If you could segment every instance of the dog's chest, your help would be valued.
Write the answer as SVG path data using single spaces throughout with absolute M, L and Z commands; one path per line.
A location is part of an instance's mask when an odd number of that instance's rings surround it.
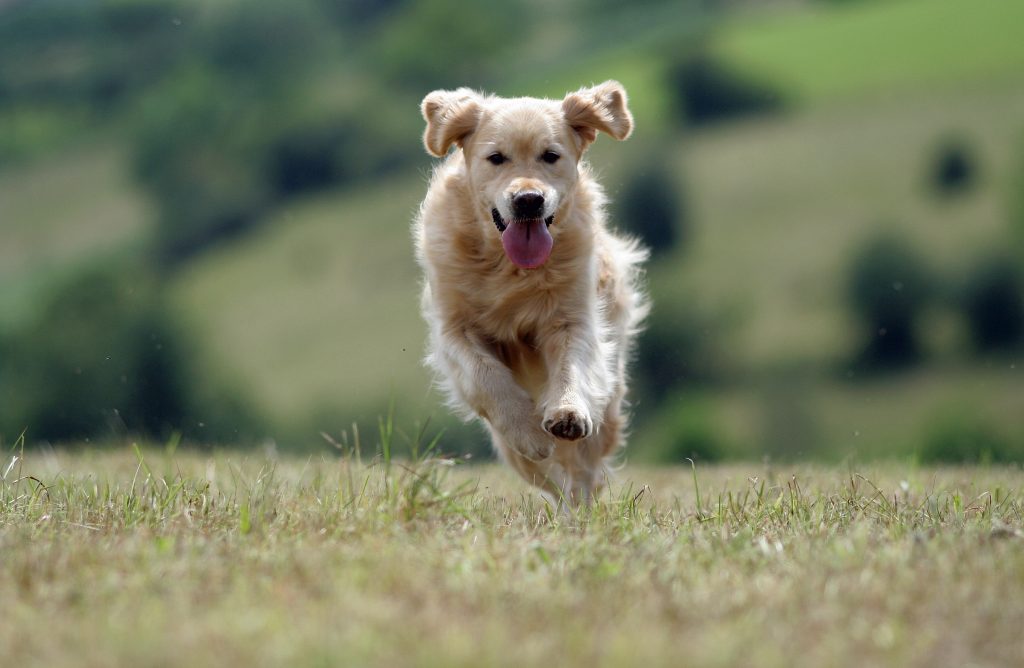
M 501 341 L 520 341 L 532 339 L 549 327 L 556 327 L 562 319 L 562 305 L 559 292 L 542 286 L 526 284 L 518 285 L 483 283 L 473 294 L 473 314 L 478 327 L 490 338 Z
M 524 389 L 535 401 L 539 400 L 547 384 L 549 375 L 543 356 L 530 336 L 516 341 L 493 342 L 493 352 L 510 370 L 518 385 Z

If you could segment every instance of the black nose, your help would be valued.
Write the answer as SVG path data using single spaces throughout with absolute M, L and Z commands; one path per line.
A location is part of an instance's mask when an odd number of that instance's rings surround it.
M 544 206 L 544 197 L 539 191 L 527 190 L 515 194 L 512 198 L 512 210 L 516 218 L 532 219 L 541 217 Z

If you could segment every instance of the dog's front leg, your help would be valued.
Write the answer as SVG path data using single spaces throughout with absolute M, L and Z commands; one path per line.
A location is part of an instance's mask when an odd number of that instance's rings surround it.
M 550 436 L 540 426 L 540 416 L 534 402 L 527 393 L 515 380 L 509 369 L 482 341 L 464 332 L 439 334 L 436 340 L 434 358 L 446 378 L 455 397 L 489 423 L 502 437 L 504 443 L 529 460 L 538 461 L 545 459 L 551 454 L 554 444 Z
M 607 354 L 594 327 L 582 323 L 562 325 L 543 339 L 541 347 L 549 372 L 549 381 L 542 406 L 544 430 L 560 439 L 573 441 L 588 437 L 600 426 L 594 422 L 600 420 L 611 395 L 611 376 Z

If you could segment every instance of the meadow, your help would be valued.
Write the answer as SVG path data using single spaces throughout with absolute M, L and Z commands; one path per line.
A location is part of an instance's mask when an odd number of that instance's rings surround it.
M 593 508 L 570 514 L 551 509 L 503 468 L 462 464 L 427 449 L 413 460 L 361 454 L 350 441 L 309 458 L 225 451 L 214 453 L 118 444 L 102 450 L 9 452 L 0 473 L 0 661 L 9 666 L 545 665 L 974 666 L 1019 665 L 1024 659 L 1019 633 L 1024 616 L 1024 476 L 1018 467 L 921 468 L 911 465 L 778 466 L 769 463 L 667 468 L 625 467 Z
M 512 42 L 498 45 L 491 27 L 509 16 L 453 1 L 289 4 L 157 1 L 67 4 L 20 29 L 0 7 L 0 134 L 0 419 L 0 541 L 0 666 L 522 666 L 1024 666 L 1024 380 L 1020 346 L 992 355 L 972 350 L 957 294 L 990 252 L 1014 247 L 1024 150 L 1023 3 L 979 1 L 688 3 L 527 3 L 536 21 Z M 452 424 L 421 364 L 423 338 L 409 228 L 433 164 L 420 147 L 417 101 L 434 86 L 473 85 L 504 95 L 560 95 L 606 77 L 619 79 L 629 91 L 638 129 L 628 143 L 599 139 L 590 154 L 616 213 L 631 185 L 664 171 L 681 207 L 677 241 L 651 260 L 648 277 L 656 308 L 636 366 L 633 432 L 614 479 L 591 509 L 554 509 L 490 456 L 483 431 Z M 852 258 L 874 237 L 904 238 L 935 277 L 936 295 L 920 315 L 921 359 L 901 369 L 863 373 L 853 360 L 864 338 L 847 295 Z M 182 332 L 181 388 L 229 428 L 204 439 L 204 412 L 137 434 L 119 401 L 76 379 L 84 367 L 132 394 L 153 390 L 118 365 L 120 321 L 101 308 L 136 289 Z M 259 223 L 162 266 L 159 235 L 196 221 L 169 203 L 267 196 L 281 182 L 244 180 L 282 156 L 326 158 L 331 178 L 242 210 Z M 696 56 L 707 58 L 726 84 L 770 92 L 771 106 L 699 124 L 682 112 L 679 69 Z M 51 388 L 39 421 L 97 399 L 82 436 L 48 437 L 17 412 L 19 398 Z M 932 172 L 939 148 L 958 145 L 971 168 L 967 187 L 937 194 Z M 96 315 L 50 298 L 107 266 L 120 275 L 93 295 Z M 146 174 L 176 157 L 201 176 L 170 198 Z M 175 154 L 180 128 L 195 130 L 212 153 Z M 657 386 L 646 351 L 657 343 L 672 382 Z M 680 351 L 712 369 L 703 377 L 670 357 Z M 146 132 L 169 152 L 143 162 Z M 207 176 L 234 171 L 241 178 L 204 189 Z M 36 341 L 44 364 L 17 364 Z M 164 345 L 147 329 L 146 349 Z M 156 392 L 148 408 L 173 402 Z

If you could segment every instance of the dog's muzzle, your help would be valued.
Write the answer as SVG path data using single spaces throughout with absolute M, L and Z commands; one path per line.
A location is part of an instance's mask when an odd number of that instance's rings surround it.
M 544 210 L 545 200 L 543 193 L 537 190 L 527 189 L 516 193 L 511 197 L 510 206 L 513 216 L 517 219 L 536 219 L 541 218 Z

